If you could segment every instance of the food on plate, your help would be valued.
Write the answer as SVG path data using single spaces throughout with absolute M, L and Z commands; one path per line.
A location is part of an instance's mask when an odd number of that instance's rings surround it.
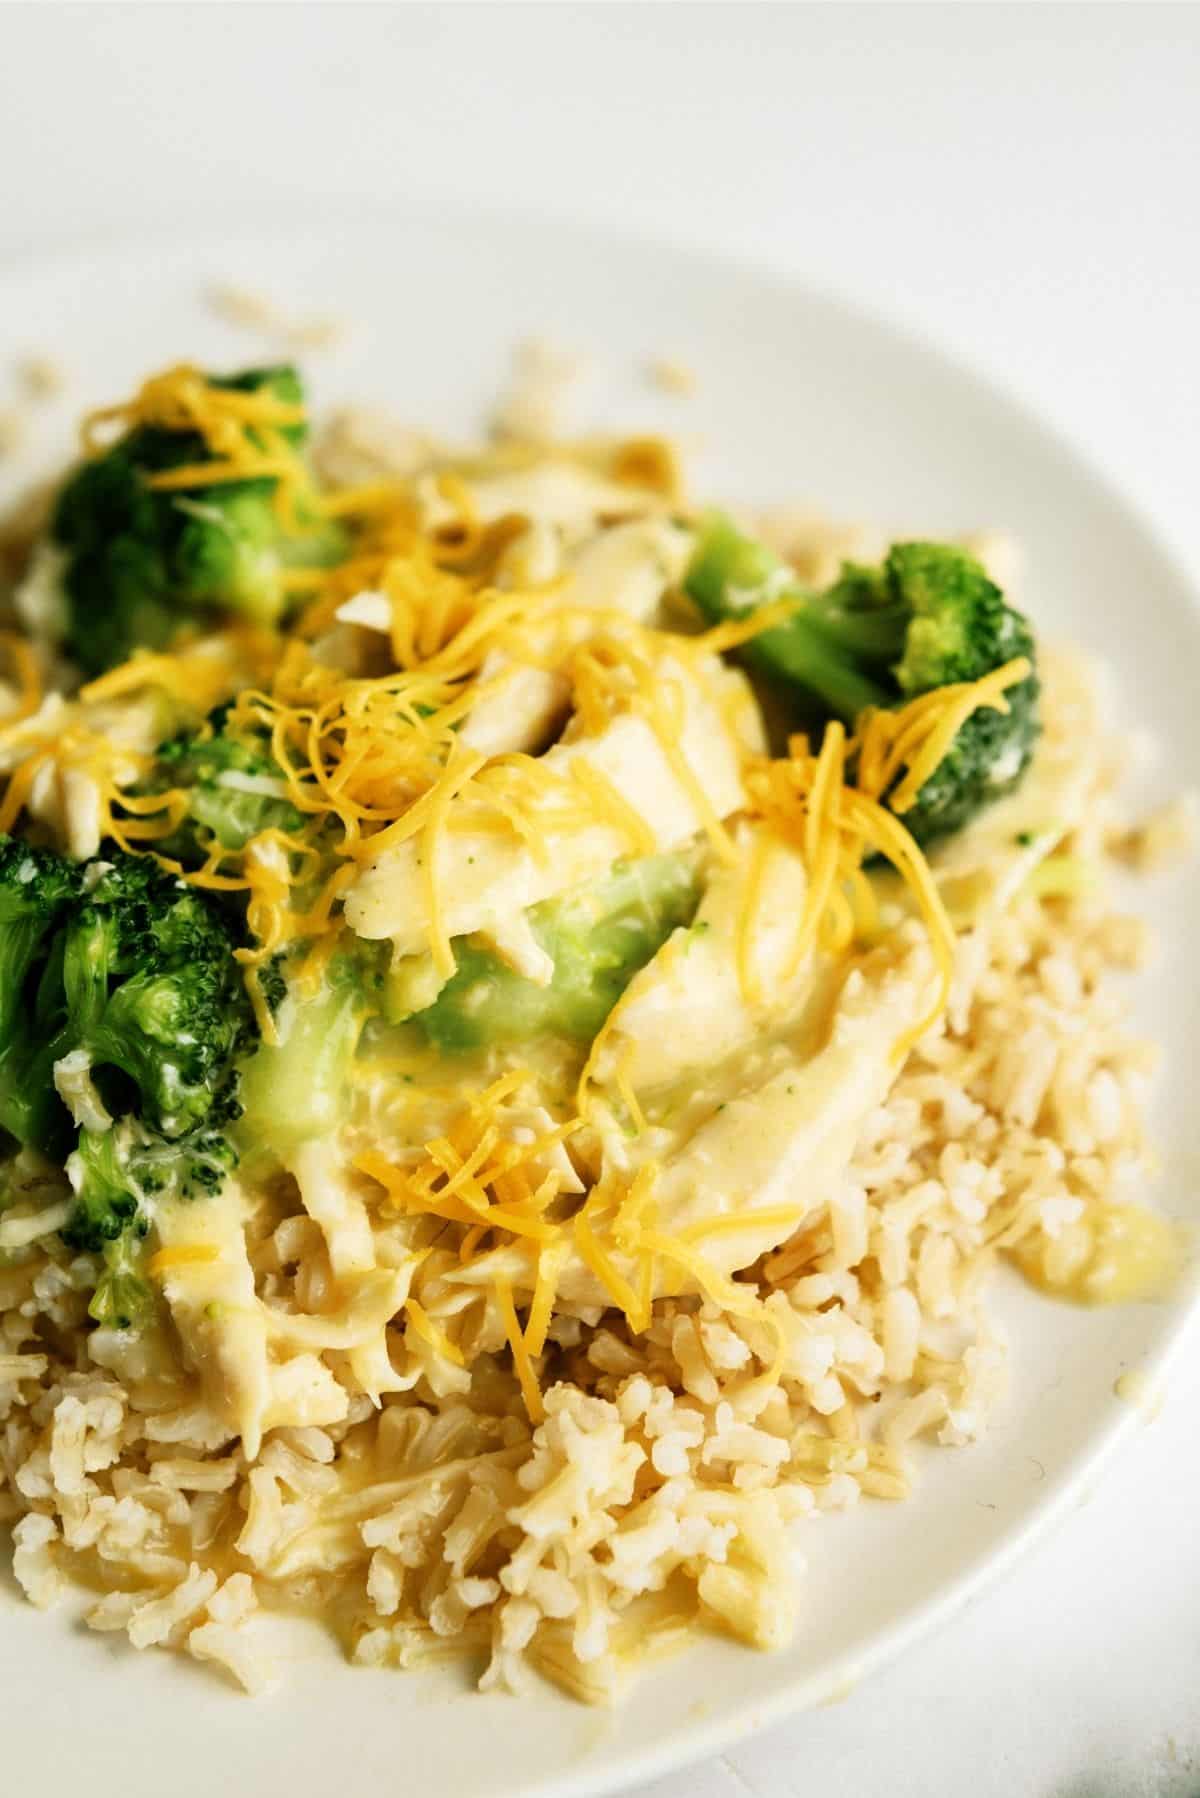
M 1046 643 L 968 546 L 903 539 L 810 581 L 821 546 L 691 507 L 667 445 L 647 439 L 447 447 L 409 434 L 351 479 L 336 479 L 337 444 L 310 446 L 303 386 L 290 366 L 217 377 L 179 365 L 94 415 L 8 595 L 0 724 L 0 1518 L 12 1526 L 15 1574 L 34 1604 L 85 1591 L 87 1624 L 215 1663 L 252 1692 L 272 1677 L 263 1620 L 276 1610 L 320 1617 L 358 1663 L 405 1667 L 456 1654 L 501 1689 L 541 1673 L 583 1699 L 610 1698 L 639 1654 L 706 1626 L 770 1648 L 795 1627 L 794 1550 L 821 1511 L 911 1490 L 919 1442 L 970 1442 L 1005 1389 L 1005 1344 L 987 1290 L 1003 1265 L 1058 1295 L 1090 1303 L 1153 1294 L 1173 1268 L 1173 1229 L 1142 1204 L 1147 1049 L 1127 1033 L 1110 975 L 1140 963 L 1145 934 L 1104 896 L 1106 852 L 1140 853 L 1111 810 L 1123 755 L 1084 657 Z

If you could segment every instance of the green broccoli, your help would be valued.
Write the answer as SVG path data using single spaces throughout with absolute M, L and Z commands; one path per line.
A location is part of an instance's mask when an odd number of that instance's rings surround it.
M 148 1199 L 187 1198 L 218 1188 L 236 1159 L 229 1139 L 211 1118 L 204 1125 L 173 1143 L 158 1137 L 132 1119 L 123 1119 L 106 1131 L 82 1130 L 76 1151 L 68 1158 L 67 1170 L 77 1195 L 74 1210 L 61 1235 L 70 1249 L 101 1255 L 102 1269 L 88 1306 L 89 1315 L 103 1327 L 139 1331 L 151 1321 L 156 1309 L 156 1297 L 145 1273 L 145 1241 L 150 1225 L 144 1206 Z
M 189 1199 L 217 1191 L 238 1161 L 230 1130 L 242 1112 L 232 1073 L 215 1099 L 213 1109 L 203 1123 L 173 1141 L 164 1138 L 133 1117 L 123 1117 L 106 1130 L 83 1129 L 65 1165 L 77 1198 L 72 1214 L 61 1233 L 69 1247 L 93 1253 L 128 1234 L 143 1236 L 148 1226 L 145 1205 L 150 1200 Z
M 158 747 L 153 772 L 141 792 L 187 791 L 189 811 L 179 827 L 157 845 L 161 852 L 186 864 L 201 864 L 212 847 L 240 850 L 256 835 L 270 828 L 293 834 L 305 824 L 303 816 L 282 793 L 282 778 L 262 733 L 239 732 L 230 721 L 228 705 L 211 712 L 205 734 L 181 734 Z
M 432 1042 L 446 1052 L 517 1042 L 545 1032 L 585 1041 L 594 1035 L 625 987 L 676 926 L 691 921 L 699 897 L 693 858 L 680 853 L 617 865 L 603 881 L 532 908 L 529 915 L 534 934 L 556 963 L 552 981 L 544 988 L 515 973 L 480 943 L 469 938 L 455 943 L 458 970 L 433 1002 L 414 1014 L 403 998 L 423 983 L 398 981 L 385 969 L 384 946 L 356 941 L 333 956 L 316 993 L 300 990 L 289 965 L 271 969 L 278 1043 L 260 1042 L 241 1065 L 239 1095 L 244 1112 L 237 1136 L 243 1155 L 265 1151 L 285 1161 L 303 1143 L 336 1130 L 350 1111 L 353 1066 L 367 1025 L 373 1018 L 395 1023 L 410 1017 Z
M 62 976 L 68 1014 L 60 1042 L 86 1053 L 102 1097 L 109 1086 L 119 1111 L 131 1110 L 168 1138 L 180 1137 L 205 1119 L 246 1030 L 247 1003 L 227 926 L 202 895 L 159 870 L 150 858 L 121 855 L 107 863 L 65 926 Z
M 94 1250 L 138 1223 L 147 1196 L 186 1196 L 216 1189 L 236 1160 L 230 1132 L 239 1110 L 235 1064 L 250 1035 L 250 1011 L 229 928 L 204 897 L 161 872 L 150 859 L 122 854 L 80 869 L 49 853 L 0 837 L 0 967 L 7 976 L 0 1008 L 0 1126 L 19 1141 L 66 1162 L 78 1202 L 62 1234 L 71 1247 Z M 70 1111 L 59 1087 L 75 1099 Z
M 53 1085 L 53 1063 L 63 1016 L 61 980 L 62 942 L 55 939 L 59 925 L 83 890 L 81 871 L 50 851 L 34 848 L 15 838 L 0 837 L 0 1127 L 23 1143 L 33 1143 L 52 1151 L 62 1143 L 65 1116 Z
M 902 815 L 906 826 L 922 844 L 959 829 L 988 802 L 1015 787 L 1031 758 L 1039 729 L 1035 641 L 1025 619 L 1009 605 L 977 560 L 955 546 L 913 542 L 894 545 L 878 569 L 846 563 L 838 580 L 824 593 L 809 595 L 786 620 L 752 640 L 741 652 L 746 662 L 796 699 L 806 722 L 838 717 L 852 725 L 864 709 L 896 707 L 939 686 L 975 681 L 1019 656 L 1029 659 L 1034 671 L 1006 692 L 1008 712 L 978 709 L 960 729 L 947 756 L 922 786 L 914 805 Z M 684 583 L 704 618 L 714 622 L 747 614 L 768 601 L 799 591 L 791 575 L 768 548 L 740 534 L 728 519 L 717 515 L 704 527 Z
M 144 1235 L 135 1228 L 103 1244 L 103 1268 L 88 1306 L 89 1316 L 102 1327 L 124 1330 L 141 1330 L 149 1323 L 156 1309 L 155 1293 L 144 1273 Z
M 286 572 L 293 565 L 324 565 L 341 557 L 346 542 L 340 528 L 308 516 L 289 529 L 280 519 L 275 504 L 276 480 L 271 476 L 173 491 L 150 486 L 152 476 L 213 458 L 200 435 L 191 431 L 139 425 L 80 467 L 61 489 L 51 522 L 51 539 L 66 555 L 64 583 L 67 652 L 92 676 L 123 660 L 137 647 L 165 648 L 185 623 L 203 623 L 230 614 L 263 624 L 277 624 L 287 607 Z M 285 403 L 301 403 L 304 393 L 296 370 L 285 366 L 208 379 L 211 387 L 244 392 L 267 391 Z M 306 427 L 289 424 L 282 433 L 294 447 L 303 443 Z
M 357 943 L 333 956 L 315 994 L 296 990 L 285 965 L 273 964 L 266 990 L 273 1006 L 278 1042 L 259 1042 L 242 1065 L 239 1090 L 244 1122 L 238 1136 L 247 1155 L 263 1147 L 284 1158 L 302 1142 L 334 1132 L 349 1112 L 351 1072 L 365 1023 L 381 1009 L 382 976 L 378 946 Z
M 683 853 L 618 863 L 603 880 L 532 907 L 528 915 L 534 936 L 555 962 L 550 984 L 541 987 L 503 964 L 490 949 L 470 938 L 455 944 L 457 970 L 430 1007 L 418 1013 L 414 1020 L 440 1050 L 452 1051 L 519 1042 L 546 1032 L 585 1042 L 592 1039 L 635 973 L 647 963 L 674 929 L 691 921 L 699 899 L 693 859 Z

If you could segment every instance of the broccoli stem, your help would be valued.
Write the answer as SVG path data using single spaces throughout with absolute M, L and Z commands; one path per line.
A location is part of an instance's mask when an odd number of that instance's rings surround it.
M 810 628 L 814 633 L 845 652 L 885 666 L 893 665 L 902 655 L 910 613 L 904 605 L 895 604 L 865 612 L 850 612 L 838 603 L 836 594 L 815 596 L 807 600 L 803 613 L 798 615 L 797 622 Z
M 868 707 L 883 707 L 889 702 L 886 688 L 848 663 L 839 647 L 805 617 L 799 615 L 784 625 L 761 634 L 744 647 L 746 659 L 764 673 L 803 686 L 835 715 L 850 724 Z
M 71 1120 L 53 1085 L 53 1064 L 66 1047 L 56 1042 L 32 1053 L 24 1042 L 8 1048 L 0 1059 L 0 1127 L 20 1143 L 34 1146 L 53 1158 L 61 1158 L 71 1140 Z
M 535 937 L 555 962 L 553 977 L 544 987 L 510 969 L 484 944 L 469 938 L 454 945 L 459 968 L 435 1001 L 414 1018 L 429 1039 L 445 1053 L 515 1043 L 546 1033 L 586 1042 L 594 1036 L 635 973 L 651 959 L 674 928 L 690 922 L 699 900 L 694 864 L 687 854 L 666 854 L 618 864 L 601 880 L 533 907 L 528 915 Z
M 768 676 L 801 686 L 838 716 L 850 723 L 864 709 L 888 704 L 888 690 L 856 663 L 856 658 L 885 664 L 895 659 L 903 648 L 904 610 L 892 605 L 861 611 L 847 611 L 836 591 L 828 596 L 811 597 L 784 622 L 752 639 L 741 651 L 744 660 Z M 710 624 L 738 618 L 777 598 L 802 595 L 780 560 L 765 546 L 741 534 L 728 519 L 717 514 L 707 522 L 686 578 L 686 591 Z
M 312 998 L 287 997 L 276 1016 L 280 1039 L 276 1044 L 261 1043 L 242 1068 L 240 1091 L 244 1119 L 240 1133 L 247 1152 L 265 1145 L 283 1157 L 303 1142 L 336 1130 L 348 1114 L 350 1072 L 369 1005 L 363 989 L 347 974 Z
M 128 1232 L 106 1244 L 102 1252 L 104 1266 L 88 1307 L 89 1315 L 102 1327 L 121 1330 L 142 1330 L 151 1320 L 155 1311 L 155 1294 L 144 1273 L 144 1240 L 135 1232 Z

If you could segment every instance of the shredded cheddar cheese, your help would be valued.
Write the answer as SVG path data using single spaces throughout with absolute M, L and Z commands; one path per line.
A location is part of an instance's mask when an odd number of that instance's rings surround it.
M 939 689 L 894 712 L 873 712 L 860 721 L 858 736 L 847 743 L 843 726 L 834 720 L 826 728 L 820 751 L 814 757 L 804 736 L 792 739 L 787 760 L 759 763 L 746 778 L 758 814 L 803 852 L 810 882 L 787 972 L 792 975 L 819 943 L 833 954 L 843 954 L 856 938 L 877 928 L 877 905 L 861 864 L 868 849 L 887 858 L 906 883 L 926 927 L 939 971 L 939 992 L 932 1008 L 894 1047 L 900 1060 L 946 1008 L 953 971 L 955 933 L 923 854 L 896 814 L 912 806 L 920 790 L 950 750 L 961 726 L 981 707 L 1007 710 L 1006 691 L 1029 675 L 1029 661 L 1019 657 L 975 683 Z M 741 930 L 748 941 L 752 922 L 745 918 Z
M 179 432 L 191 431 L 201 436 L 215 457 L 232 457 L 244 451 L 247 430 L 254 426 L 293 426 L 305 423 L 305 407 L 282 401 L 267 391 L 246 392 L 212 385 L 198 368 L 181 363 L 145 381 L 131 400 L 91 411 L 82 422 L 82 439 L 85 452 L 94 453 L 105 446 L 108 426 L 116 426 L 122 432 L 141 426 Z
M 528 1071 L 519 1068 L 494 1082 L 469 1103 L 447 1135 L 427 1142 L 423 1160 L 413 1169 L 398 1167 L 374 1149 L 359 1153 L 353 1165 L 384 1188 L 390 1206 L 411 1216 L 426 1216 L 463 1228 L 459 1257 L 466 1264 L 485 1252 L 485 1240 L 528 1242 L 536 1252 L 536 1277 L 526 1325 L 521 1331 L 510 1280 L 496 1272 L 489 1283 L 503 1321 L 525 1402 L 533 1421 L 541 1420 L 541 1400 L 533 1363 L 544 1347 L 558 1281 L 570 1243 L 563 1224 L 548 1215 L 560 1194 L 561 1178 L 553 1169 L 537 1178 L 545 1159 L 577 1126 L 571 1122 L 521 1142 L 504 1130 L 504 1105 L 531 1081 Z M 436 1348 L 435 1322 L 418 1302 L 410 1298 L 405 1308 L 415 1330 Z M 451 1337 L 440 1331 L 452 1359 L 462 1365 L 461 1351 Z
M 526 1346 L 531 1357 L 539 1357 L 544 1347 L 548 1328 L 552 1318 L 558 1282 L 569 1251 L 569 1244 L 564 1236 L 555 1241 L 539 1249 L 535 1286 L 528 1314 L 525 1335 Z
M 465 1358 L 462 1351 L 428 1315 L 423 1306 L 416 1300 L 410 1297 L 405 1303 L 405 1313 L 417 1334 L 424 1340 L 440 1355 L 460 1367 L 465 1365 Z
M 191 713 L 205 714 L 227 697 L 249 676 L 266 674 L 277 658 L 278 641 L 272 633 L 247 627 L 231 627 L 175 653 L 135 650 L 129 659 L 82 686 L 78 700 L 86 706 L 104 704 L 150 689 L 160 689 Z
M 755 837 L 750 853 L 750 866 L 742 905 L 739 913 L 735 943 L 735 956 L 740 990 L 746 1003 L 756 1007 L 762 999 L 762 988 L 753 959 L 753 948 L 758 907 L 772 846 L 769 835 L 762 833 Z
M 597 1227 L 604 1219 L 610 1226 L 617 1208 L 610 1193 L 598 1184 L 575 1217 L 573 1229 L 575 1246 L 581 1259 L 605 1291 L 615 1306 L 631 1320 L 639 1315 L 639 1297 L 631 1283 L 618 1269 L 613 1261 L 607 1240 L 612 1234 L 610 1227 L 601 1234 Z
M 628 1048 L 622 1055 L 618 1057 L 614 1073 L 615 1082 L 636 1133 L 643 1134 L 647 1128 L 647 1121 L 632 1083 L 629 1071 L 630 1052 Z
M 9 661 L 16 679 L 15 701 L 12 709 L 3 716 L 2 723 L 4 727 L 11 727 L 36 714 L 43 700 L 43 685 L 41 672 L 31 645 L 15 631 L 0 631 L 0 648 Z
M 108 445 L 110 428 L 122 431 L 143 427 L 198 435 L 208 452 L 208 459 L 161 471 L 148 477 L 148 486 L 168 492 L 264 477 L 275 479 L 277 507 L 283 516 L 294 519 L 297 493 L 308 493 L 309 483 L 304 467 L 283 432 L 306 422 L 305 406 L 285 401 L 266 390 L 244 392 L 214 385 L 195 367 L 182 363 L 146 381 L 131 400 L 92 411 L 82 422 L 82 441 L 85 454 L 95 455 Z
M 124 785 L 149 765 L 149 758 L 114 745 L 109 739 L 81 725 L 69 725 L 64 729 L 29 740 L 26 753 L 12 772 L 0 803 L 0 832 L 11 832 L 24 811 L 42 808 L 52 792 L 55 810 L 64 818 L 64 831 L 77 854 L 93 855 L 106 837 L 131 853 L 171 833 L 187 809 L 187 796 L 178 790 L 140 797 L 129 796 Z
M 542 1423 L 545 1413 L 541 1392 L 527 1340 L 521 1329 L 513 1297 L 511 1283 L 501 1275 L 497 1275 L 494 1282 L 495 1297 L 511 1350 L 514 1367 L 528 1415 L 534 1424 Z
M 859 721 L 857 747 L 860 765 L 859 786 L 875 798 L 887 793 L 889 807 L 900 815 L 913 807 L 921 789 L 948 754 L 959 731 L 976 711 L 988 708 L 1008 712 L 1007 691 L 1027 678 L 1032 669 L 1026 657 L 1016 658 L 977 681 L 938 688 L 895 711 L 872 711 Z M 889 792 L 901 769 L 904 778 Z
M 187 1243 L 161 1248 L 147 1262 L 147 1270 L 152 1278 L 160 1279 L 165 1275 L 181 1267 L 196 1265 L 210 1265 L 219 1259 L 219 1250 L 214 1243 Z
M 818 943 L 833 954 L 844 954 L 856 935 L 856 913 L 846 888 L 862 897 L 857 879 L 865 852 L 874 851 L 889 860 L 907 884 L 926 927 L 939 971 L 939 993 L 928 1015 L 895 1046 L 900 1058 L 943 1011 L 949 996 L 955 945 L 954 931 L 923 855 L 900 821 L 880 802 L 844 782 L 845 740 L 841 725 L 829 725 L 820 753 L 813 757 L 804 738 L 793 739 L 788 760 L 762 764 L 748 776 L 747 784 L 759 816 L 803 851 L 810 880 L 790 960 L 790 971 L 797 970 Z

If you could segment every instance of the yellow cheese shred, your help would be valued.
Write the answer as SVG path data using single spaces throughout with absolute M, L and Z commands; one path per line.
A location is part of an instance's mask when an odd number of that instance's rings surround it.
M 877 922 L 877 908 L 861 863 L 869 851 L 889 860 L 908 886 L 927 931 L 938 973 L 937 994 L 926 1015 L 897 1041 L 893 1053 L 900 1060 L 946 1009 L 953 975 L 956 936 L 925 857 L 896 812 L 906 810 L 948 752 L 965 721 L 982 707 L 1007 710 L 1006 691 L 1030 674 L 1029 661 L 1019 657 L 976 682 L 937 690 L 894 712 L 869 714 L 860 721 L 857 737 L 848 741 L 841 723 L 829 723 L 816 756 L 803 736 L 792 739 L 786 759 L 756 762 L 747 772 L 746 782 L 753 810 L 804 854 L 809 886 L 785 978 L 794 973 L 819 942 L 833 953 L 844 953 L 858 935 L 871 932 Z M 744 914 L 739 932 L 748 939 L 750 924 Z
M 515 1371 L 529 1418 L 536 1425 L 544 1421 L 545 1411 L 540 1388 L 529 1348 L 520 1326 L 513 1297 L 511 1282 L 498 1274 L 493 1281 L 494 1296 L 511 1350 Z
M 564 1238 L 542 1247 L 539 1253 L 534 1291 L 526 1323 L 525 1342 L 530 1356 L 535 1357 L 542 1352 L 552 1317 L 559 1279 L 569 1251 L 569 1245 Z
M 82 422 L 82 443 L 86 455 L 96 455 L 105 448 L 113 426 L 120 432 L 142 427 L 199 435 L 209 453 L 208 459 L 164 470 L 147 478 L 149 487 L 168 492 L 268 476 L 278 482 L 276 502 L 282 515 L 293 518 L 296 491 L 308 491 L 307 472 L 282 430 L 304 424 L 307 412 L 302 404 L 284 401 L 269 391 L 246 392 L 215 386 L 193 365 L 179 364 L 146 380 L 129 401 L 91 411 Z
M 461 1350 L 430 1317 L 417 1300 L 410 1298 L 405 1303 L 405 1314 L 416 1332 L 423 1339 L 442 1357 L 461 1367 L 465 1365 L 465 1359 Z
M 252 673 L 268 668 L 275 655 L 275 639 L 267 631 L 237 628 L 204 639 L 203 654 L 196 649 L 174 653 L 136 649 L 128 659 L 85 684 L 79 691 L 79 700 L 86 705 L 110 702 L 146 688 L 159 688 L 193 713 L 206 714 L 245 680 L 248 671 Z
M 704 789 L 682 746 L 682 698 L 676 685 L 668 680 L 664 681 L 652 664 L 642 658 L 632 662 L 639 691 L 640 708 L 647 719 L 676 780 L 688 795 L 715 852 L 724 862 L 731 863 L 737 858 L 731 837 Z
M 614 1080 L 636 1134 L 643 1134 L 647 1128 L 647 1121 L 631 1079 L 630 1065 L 634 1052 L 634 1045 L 630 1044 L 618 1058 L 614 1071 Z
M 688 1246 L 715 1236 L 737 1234 L 748 1229 L 780 1229 L 790 1234 L 797 1228 L 806 1213 L 805 1208 L 792 1206 L 753 1211 L 738 1211 L 715 1218 L 700 1219 L 676 1232 L 676 1240 L 680 1245 Z
M 575 1218 L 573 1228 L 575 1245 L 582 1260 L 610 1296 L 614 1304 L 631 1319 L 637 1315 L 639 1307 L 638 1296 L 629 1282 L 614 1264 L 608 1251 L 598 1235 L 595 1227 L 608 1201 L 608 1195 L 597 1186 Z
M 187 795 L 173 788 L 161 794 L 135 797 L 126 794 L 116 775 L 130 782 L 149 766 L 149 759 L 115 745 L 109 738 L 78 723 L 70 722 L 63 728 L 25 738 L 26 754 L 11 773 L 0 804 L 0 831 L 10 833 L 24 811 L 35 805 L 44 777 L 50 777 L 61 799 L 77 779 L 86 782 L 92 789 L 97 829 L 101 840 L 110 837 L 130 853 L 171 833 L 187 812 Z
M 632 854 L 652 855 L 658 845 L 654 833 L 641 814 L 617 789 L 612 781 L 598 768 L 582 759 L 577 759 L 570 764 L 571 777 L 580 785 L 591 804 L 593 814 L 610 822 L 613 828 L 628 840 Z
M 216 1245 L 210 1243 L 177 1244 L 158 1250 L 147 1263 L 147 1272 L 153 1278 L 160 1278 L 165 1274 L 179 1267 L 190 1265 L 208 1265 L 219 1259 L 219 1251 Z
M 16 631 L 0 630 L 0 648 L 11 664 L 17 687 L 15 706 L 3 717 L 2 723 L 5 730 L 33 716 L 40 708 L 43 697 L 43 685 L 39 665 L 31 644 Z
M 940 687 L 894 711 L 871 711 L 859 720 L 857 745 L 860 767 L 859 786 L 877 799 L 889 789 L 902 764 L 906 770 L 904 778 L 888 796 L 888 805 L 901 815 L 915 804 L 919 792 L 949 752 L 960 729 L 981 708 L 1008 712 L 1007 691 L 1027 678 L 1032 671 L 1029 659 L 1019 656 L 975 682 Z
M 745 1003 L 753 1008 L 762 1001 L 762 987 L 753 958 L 754 931 L 763 883 L 772 849 L 771 837 L 765 832 L 757 832 L 750 847 L 750 859 L 745 888 L 737 922 L 735 941 L 735 955 L 739 986 Z
M 283 401 L 267 390 L 249 392 L 212 386 L 201 371 L 189 364 L 178 364 L 146 380 L 130 401 L 92 410 L 82 422 L 83 449 L 91 454 L 103 448 L 106 428 L 114 425 L 123 431 L 142 425 L 177 432 L 193 432 L 201 436 L 215 455 L 232 455 L 241 447 L 247 428 L 257 425 L 296 426 L 304 423 L 307 415 L 302 405 Z

